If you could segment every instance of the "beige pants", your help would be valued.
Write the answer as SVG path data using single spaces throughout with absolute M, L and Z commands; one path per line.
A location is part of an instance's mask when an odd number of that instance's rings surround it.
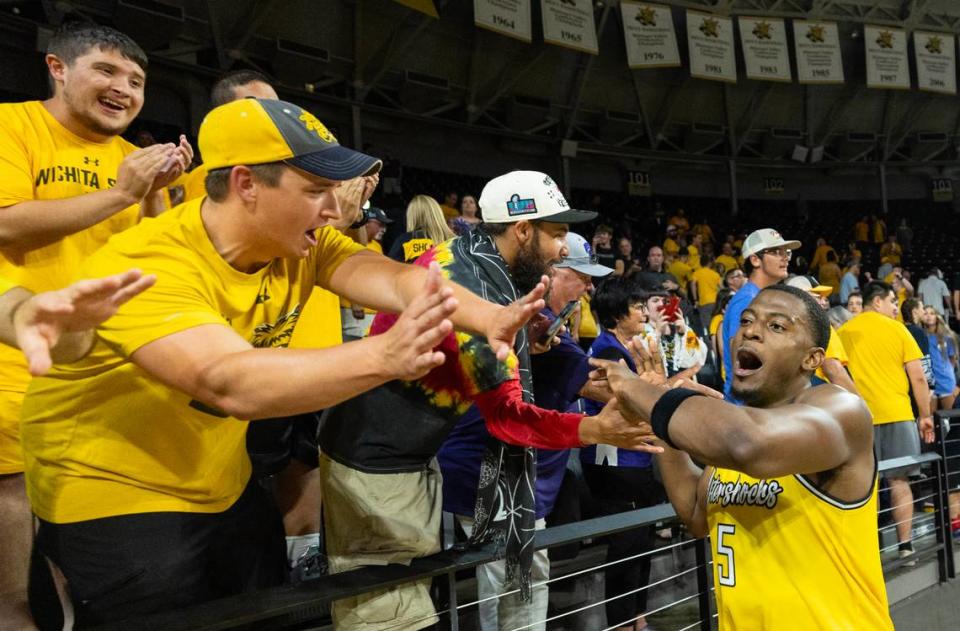
M 343 465 L 322 454 L 319 465 L 323 500 L 326 549 L 331 573 L 338 573 L 366 565 L 407 564 L 414 558 L 440 552 L 440 526 L 442 506 L 442 478 L 436 462 L 431 460 L 429 469 L 410 473 L 368 474 Z M 431 626 L 438 621 L 429 591 L 430 578 L 383 590 L 378 590 L 334 602 L 331 610 L 336 631 L 412 631 Z

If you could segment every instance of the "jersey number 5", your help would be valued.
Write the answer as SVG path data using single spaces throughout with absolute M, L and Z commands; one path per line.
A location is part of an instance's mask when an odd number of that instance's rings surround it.
M 716 548 L 717 546 L 717 560 L 719 561 L 721 556 L 726 558 L 724 563 L 718 565 L 718 572 L 717 574 L 719 585 L 733 587 L 736 583 L 734 552 L 730 539 L 735 533 L 735 526 L 731 524 L 721 524 L 717 524 Z

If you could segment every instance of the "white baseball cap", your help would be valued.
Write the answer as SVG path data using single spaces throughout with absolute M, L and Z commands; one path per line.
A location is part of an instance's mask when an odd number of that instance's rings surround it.
M 788 250 L 793 250 L 801 247 L 801 242 L 796 240 L 784 240 L 778 231 L 770 228 L 756 230 L 749 234 L 743 242 L 742 251 L 742 256 L 745 258 L 765 250 L 782 247 Z
M 593 252 L 591 247 L 584 237 L 572 232 L 567 232 L 566 241 L 569 255 L 553 266 L 556 268 L 570 268 L 580 273 L 595 277 L 604 277 L 612 273 L 614 269 L 597 263 L 597 256 Z
M 555 223 L 578 223 L 593 220 L 598 215 L 593 211 L 572 210 L 556 183 L 544 173 L 532 171 L 514 171 L 490 180 L 483 188 L 478 202 L 485 223 L 512 223 L 524 220 L 548 220 Z
M 815 293 L 819 295 L 828 296 L 833 292 L 833 287 L 821 284 L 817 279 L 812 276 L 806 275 L 794 275 L 786 280 L 785 284 L 805 291 Z

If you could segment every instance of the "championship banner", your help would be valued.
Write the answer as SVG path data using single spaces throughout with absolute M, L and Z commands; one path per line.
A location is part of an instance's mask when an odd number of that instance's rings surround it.
M 687 15 L 687 26 L 691 76 L 698 78 L 736 83 L 737 78 L 733 34 L 733 24 L 731 19 L 688 10 Z
M 914 44 L 918 86 L 919 90 L 949 94 L 957 94 L 956 74 L 956 52 L 955 37 L 950 34 L 914 31 Z
M 546 42 L 566 47 L 596 55 L 599 53 L 594 16 L 594 5 L 592 0 L 541 0 L 542 15 L 544 38 Z
M 531 13 L 530 0 L 474 0 L 474 19 L 475 25 L 528 43 L 532 42 Z
M 746 17 L 739 17 L 740 38 L 745 64 L 747 77 L 751 79 L 784 82 L 792 82 L 787 40 L 784 21 L 779 19 Z
M 899 29 L 866 25 L 864 29 L 864 40 L 866 57 L 867 83 L 868 88 L 899 89 L 910 89 L 910 74 L 907 50 L 907 36 L 906 31 Z
M 835 84 L 844 82 L 844 76 L 837 24 L 832 22 L 819 22 L 797 20 L 793 21 L 795 49 L 799 82 L 809 84 Z
M 621 9 L 628 63 L 630 69 L 645 68 L 679 67 L 681 63 L 671 9 L 665 6 L 623 1 L 621 5 Z

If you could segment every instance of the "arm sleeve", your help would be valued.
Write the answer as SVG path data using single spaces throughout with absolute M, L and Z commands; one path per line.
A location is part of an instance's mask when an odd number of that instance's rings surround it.
M 548 449 L 563 449 L 581 447 L 578 428 L 583 415 L 547 410 L 522 401 L 522 390 L 518 378 L 499 384 L 495 389 L 480 393 L 475 396 L 475 401 L 485 421 L 488 431 L 499 440 L 510 444 Z

